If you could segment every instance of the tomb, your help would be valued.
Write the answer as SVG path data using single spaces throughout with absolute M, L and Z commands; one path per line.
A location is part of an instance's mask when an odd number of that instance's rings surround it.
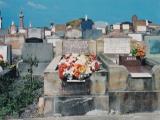
M 48 43 L 42 43 L 42 39 L 36 38 L 36 39 L 34 38 L 30 38 L 32 39 L 27 39 L 28 42 L 24 43 L 22 50 L 22 59 L 17 65 L 19 72 L 20 74 L 21 72 L 21 76 L 25 76 L 27 73 L 28 75 L 28 73 L 31 68 L 31 64 L 35 63 L 34 64 L 32 67 L 33 71 L 33 75 L 41 76 L 44 74 L 42 74 L 45 69 L 53 58 L 53 49 L 52 44 Z
M 101 40 L 94 41 L 90 40 L 88 41 L 76 40 L 67 40 L 57 42 L 55 50 L 55 57 L 44 71 L 44 100 L 45 98 L 44 115 L 46 116 L 63 115 L 61 116 L 80 115 L 84 115 L 88 112 L 94 110 L 100 110 L 109 112 L 113 111 L 124 114 L 130 113 L 143 112 L 151 112 L 155 111 L 160 110 L 160 70 L 160 66 L 158 65 L 158 61 L 156 61 L 144 54 L 144 49 L 137 49 L 135 54 L 135 49 L 131 44 L 130 37 L 126 37 L 116 38 L 112 37 Z M 71 74 L 65 74 L 65 71 L 62 75 L 62 79 L 59 73 L 59 67 L 64 59 L 68 57 L 74 59 L 73 56 L 76 56 L 76 61 L 82 55 L 85 59 L 79 59 L 82 63 L 89 55 L 96 55 L 96 59 L 100 64 L 100 68 L 92 72 L 86 77 L 75 77 L 72 72 L 70 71 Z M 147 51 L 150 44 L 144 42 Z
M 107 90 L 108 81 L 107 74 L 108 74 L 107 69 L 106 69 L 101 65 L 101 61 L 97 55 L 96 57 L 96 47 L 92 47 L 97 45 L 95 41 L 68 40 L 65 41 L 61 41 L 63 42 L 62 47 L 58 46 L 58 49 L 61 49 L 61 55 L 57 55 L 48 66 L 45 71 L 44 74 L 44 87 L 45 103 L 46 105 L 44 109 L 44 113 L 46 116 L 50 116 L 55 114 L 68 115 L 83 115 L 92 110 L 97 109 L 103 110 L 105 111 L 109 111 L 108 103 L 109 103 L 108 99 Z M 62 69 L 63 67 L 65 68 L 65 64 L 68 65 L 69 63 L 69 69 Z M 77 70 L 81 70 L 79 72 L 79 74 Z M 71 70 L 74 69 L 73 71 Z
M 159 79 L 159 73 L 158 52 L 157 54 L 158 49 L 157 47 L 153 47 L 154 44 L 158 44 L 159 40 L 154 38 L 157 38 L 157 36 L 146 36 L 144 41 L 142 42 L 134 42 L 129 40 L 129 38 L 123 38 L 119 39 L 120 38 L 106 38 L 104 41 L 104 49 L 105 55 L 109 62 L 107 63 L 112 64 L 110 63 L 115 64 L 124 68 L 128 71 L 128 76 L 125 82 L 126 86 L 125 85 L 125 89 L 121 90 L 113 89 L 109 83 L 109 98 L 110 103 L 109 104 L 110 109 L 112 109 L 121 113 L 126 113 L 145 112 L 149 112 L 157 110 L 159 110 Z M 121 75 L 116 75 L 112 70 L 110 73 L 109 71 L 110 77 L 109 82 L 110 83 L 115 83 L 116 79 L 114 81 L 110 81 L 114 78 L 110 76 L 112 75 L 114 73 L 115 76 L 121 77 Z M 120 40 L 118 42 L 112 41 L 116 39 Z M 155 61 L 154 56 L 158 57 Z M 120 84 L 116 85 L 120 87 Z M 156 40 L 157 41 L 152 41 L 152 40 Z M 154 48 L 154 50 L 151 49 Z

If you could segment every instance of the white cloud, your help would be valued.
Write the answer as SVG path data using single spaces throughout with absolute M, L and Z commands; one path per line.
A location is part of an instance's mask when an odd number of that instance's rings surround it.
M 39 3 L 31 2 L 33 1 L 28 1 L 28 3 L 27 4 L 32 7 L 36 9 L 43 9 L 43 10 L 48 8 L 46 6 Z

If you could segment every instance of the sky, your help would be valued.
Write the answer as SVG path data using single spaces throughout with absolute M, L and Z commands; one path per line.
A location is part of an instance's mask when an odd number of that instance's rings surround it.
M 19 12 L 22 10 L 24 13 L 25 26 L 28 26 L 31 21 L 32 25 L 32 26 L 39 27 L 45 26 L 49 26 L 51 22 L 58 23 L 56 24 L 63 23 L 64 23 L 71 20 L 84 17 L 86 14 L 87 16 L 95 21 L 104 21 L 109 23 L 109 24 L 122 22 L 123 21 L 129 21 L 131 20 L 131 16 L 135 14 L 141 19 L 148 19 L 154 22 L 155 23 L 160 23 L 160 15 L 159 11 L 160 7 L 160 0 L 0 0 L 0 9 L 2 14 L 3 20 L 3 25 L 5 28 L 9 27 L 9 26 L 13 20 L 18 26 L 19 18 Z

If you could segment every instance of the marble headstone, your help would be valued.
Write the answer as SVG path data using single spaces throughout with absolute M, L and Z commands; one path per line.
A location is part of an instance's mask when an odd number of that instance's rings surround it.
M 129 54 L 130 52 L 130 38 L 105 38 L 104 43 L 104 53 L 109 54 Z
M 89 46 L 87 41 L 77 40 L 65 40 L 67 41 L 63 41 L 63 54 L 72 53 L 79 53 L 80 54 L 85 53 L 89 53 Z

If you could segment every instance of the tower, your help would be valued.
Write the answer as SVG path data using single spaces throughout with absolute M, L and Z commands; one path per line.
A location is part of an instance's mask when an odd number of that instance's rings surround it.
M 0 31 L 2 28 L 2 22 L 1 11 L 0 12 Z
M 15 24 L 14 21 L 12 21 L 10 29 L 10 34 L 16 34 L 17 33 L 17 29 Z
M 136 22 L 138 21 L 138 17 L 135 15 L 133 15 L 132 18 L 132 22 L 133 26 L 132 30 L 135 31 L 136 27 Z
M 22 29 L 24 28 L 24 16 L 22 10 L 19 15 L 19 28 Z
M 88 19 L 88 16 L 86 14 L 85 16 L 85 21 L 89 20 Z
M 132 18 L 132 23 L 135 23 L 138 19 L 139 18 L 135 15 L 133 15 Z
M 32 22 L 30 20 L 29 24 L 29 28 L 32 28 Z

